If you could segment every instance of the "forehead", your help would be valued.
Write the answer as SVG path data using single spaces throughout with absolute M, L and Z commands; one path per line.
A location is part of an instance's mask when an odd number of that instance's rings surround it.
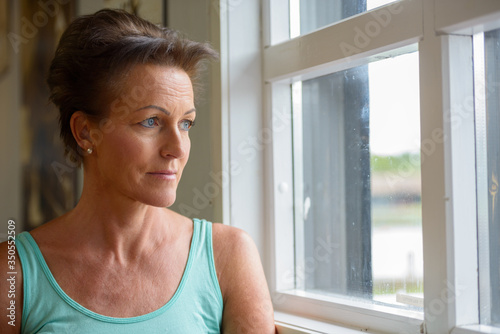
M 175 97 L 193 101 L 193 89 L 191 81 L 187 73 L 181 69 L 173 67 L 146 64 L 144 65 L 140 64 L 132 67 L 122 84 L 123 84 L 123 92 L 139 100 L 141 96 L 150 98 L 155 95 Z

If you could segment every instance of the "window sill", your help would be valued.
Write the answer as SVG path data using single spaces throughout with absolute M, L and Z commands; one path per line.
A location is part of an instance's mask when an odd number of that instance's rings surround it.
M 467 325 L 469 326 L 464 326 L 456 327 L 452 330 L 451 334 L 477 334 L 481 333 L 483 334 L 487 333 L 488 334 L 500 334 L 500 328 L 483 325 Z
M 331 333 L 331 329 L 325 330 L 321 329 L 322 325 L 331 324 L 343 328 L 366 332 L 401 333 L 418 334 L 422 331 L 423 313 L 367 303 L 362 303 L 356 300 L 351 300 L 344 298 L 320 296 L 302 291 L 292 290 L 284 292 L 276 292 L 274 296 L 276 312 L 282 316 L 275 318 L 278 322 L 288 325 L 295 326 L 294 330 L 302 329 L 304 333 Z M 284 333 L 301 333 L 299 330 Z M 314 323 L 306 320 L 308 319 L 316 319 Z
M 324 333 L 349 334 L 359 333 L 359 330 L 356 330 L 345 327 L 307 318 L 276 311 L 275 314 L 275 322 L 279 334 L 300 334 L 305 333 L 309 334 Z

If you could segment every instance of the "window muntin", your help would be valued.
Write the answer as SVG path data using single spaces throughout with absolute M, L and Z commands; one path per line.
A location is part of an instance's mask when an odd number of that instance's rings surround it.
M 420 310 L 423 292 L 422 277 L 423 273 L 420 190 L 420 154 L 418 72 L 418 53 L 412 53 L 364 65 L 305 81 L 297 82 L 292 85 L 294 147 L 293 151 L 294 169 L 296 289 L 317 293 L 350 296 L 398 307 Z
M 369 10 L 397 1 L 398 0 L 289 0 L 290 18 L 290 37 L 293 38 L 313 31 L 320 28 L 344 19 Z
M 498 196 L 500 161 L 500 91 L 500 29 L 479 34 L 474 37 L 474 63 L 475 99 L 476 145 L 478 227 L 479 262 L 480 276 L 480 315 L 481 323 L 494 326 L 500 326 L 500 256 L 500 217 L 499 213 L 500 203 Z

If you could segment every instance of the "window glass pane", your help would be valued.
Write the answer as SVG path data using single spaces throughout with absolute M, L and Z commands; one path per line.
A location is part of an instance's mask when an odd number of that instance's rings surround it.
M 422 304 L 423 288 L 423 266 L 421 220 L 420 143 L 418 53 L 412 53 L 293 84 L 292 89 L 294 120 L 302 120 L 294 122 L 294 181 L 296 248 L 296 289 L 327 295 L 331 294 L 358 297 L 378 303 L 407 308 L 417 308 Z
M 290 10 L 290 37 L 293 38 L 300 35 L 306 34 L 317 29 L 341 20 L 349 17 L 381 6 L 397 0 L 290 0 L 289 4 Z
M 478 226 L 480 278 L 480 301 L 481 305 L 480 312 L 481 322 L 490 325 L 500 326 L 500 216 L 499 212 L 500 204 L 498 196 L 500 163 L 500 30 L 494 30 L 474 37 L 474 66 L 476 103 L 475 107 L 476 117 L 476 140 L 478 199 Z

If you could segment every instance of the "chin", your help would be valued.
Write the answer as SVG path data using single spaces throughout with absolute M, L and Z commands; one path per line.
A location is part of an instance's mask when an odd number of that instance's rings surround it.
M 176 199 L 176 195 L 165 195 L 165 193 L 162 197 L 162 195 L 156 196 L 151 197 L 142 201 L 145 204 L 157 207 L 169 207 L 174 204 L 174 203 Z

